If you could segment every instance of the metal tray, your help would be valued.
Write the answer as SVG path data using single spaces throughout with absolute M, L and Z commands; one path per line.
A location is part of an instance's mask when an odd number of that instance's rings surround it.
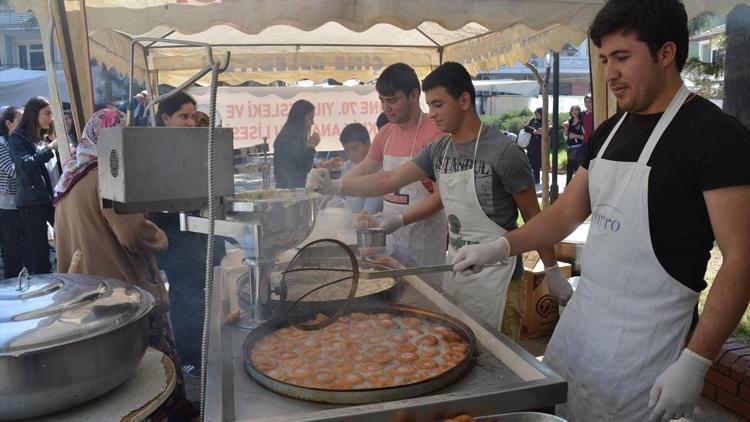
M 355 296 L 353 303 L 361 305 L 368 304 L 377 304 L 390 301 L 398 297 L 403 280 L 399 277 L 395 277 L 392 284 L 387 287 L 377 290 L 365 295 Z M 249 278 L 247 274 L 240 277 L 237 283 L 238 295 L 241 301 L 246 304 L 252 303 L 251 298 Z M 371 269 L 377 271 L 394 269 L 386 265 L 365 261 L 358 261 L 359 270 L 367 270 Z M 274 270 L 280 272 L 286 269 L 287 263 L 277 264 Z M 277 294 L 272 294 L 271 298 L 273 302 L 278 302 L 279 298 Z M 328 257 L 325 261 L 330 261 L 330 265 L 335 266 L 337 261 Z M 367 280 L 359 280 L 360 287 L 367 282 Z M 342 265 L 345 262 L 341 260 Z M 332 300 L 331 304 L 335 303 Z
M 404 305 L 355 305 L 349 310 L 367 313 L 387 312 L 396 315 L 408 315 L 431 321 L 436 321 L 454 330 L 468 345 L 469 349 L 463 361 L 449 370 L 434 377 L 413 384 L 375 389 L 343 390 L 332 390 L 298 386 L 270 378 L 254 366 L 249 357 L 249 353 L 253 346 L 264 337 L 289 324 L 279 316 L 267 322 L 248 335 L 243 344 L 243 357 L 245 370 L 255 381 L 270 390 L 294 398 L 322 403 L 345 404 L 365 404 L 404 399 L 420 396 L 451 384 L 466 374 L 473 366 L 476 349 L 476 338 L 471 329 L 463 323 L 453 318 L 420 308 Z

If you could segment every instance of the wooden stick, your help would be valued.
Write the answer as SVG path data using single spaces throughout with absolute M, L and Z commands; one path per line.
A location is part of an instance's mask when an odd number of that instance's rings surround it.
M 80 249 L 77 249 L 74 253 L 71 259 L 71 261 L 69 267 L 67 271 L 70 274 L 77 273 L 80 266 L 80 262 L 82 257 L 82 253 Z

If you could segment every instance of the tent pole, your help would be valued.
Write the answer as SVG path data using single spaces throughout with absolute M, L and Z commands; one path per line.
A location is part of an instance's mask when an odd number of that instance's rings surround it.
M 552 52 L 553 64 L 553 99 L 552 110 L 553 126 L 551 151 L 552 159 L 552 180 L 550 190 L 550 199 L 553 204 L 559 196 L 558 175 L 558 170 L 559 126 L 559 105 L 560 81 L 559 52 Z

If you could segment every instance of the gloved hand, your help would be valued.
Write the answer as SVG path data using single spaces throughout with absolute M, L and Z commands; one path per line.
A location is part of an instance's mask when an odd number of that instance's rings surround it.
M 454 266 L 452 271 L 468 276 L 482 271 L 484 265 L 492 264 L 504 260 L 508 257 L 510 250 L 510 246 L 505 236 L 499 238 L 489 243 L 463 246 L 457 253 L 451 263 Z
M 401 214 L 388 214 L 378 213 L 373 217 L 377 218 L 379 223 L 378 228 L 381 228 L 385 230 L 388 235 L 394 232 L 404 226 L 404 222 L 403 218 Z
M 308 173 L 305 188 L 324 194 L 339 194 L 342 187 L 342 182 L 340 179 L 332 180 L 327 169 L 321 168 L 313 169 Z
M 649 418 L 649 422 L 665 422 L 683 417 L 690 418 L 703 389 L 705 374 L 712 365 L 711 361 L 685 348 L 676 362 L 669 366 L 662 374 L 658 376 L 649 394 L 649 408 L 654 408 Z
M 567 280 L 561 273 L 558 264 L 551 267 L 545 267 L 545 276 L 543 282 L 547 282 L 550 294 L 558 303 L 561 306 L 565 306 L 574 292 L 570 284 Z

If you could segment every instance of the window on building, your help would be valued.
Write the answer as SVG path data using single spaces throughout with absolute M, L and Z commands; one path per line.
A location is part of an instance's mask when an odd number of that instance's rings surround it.
M 45 70 L 45 64 L 42 44 L 22 44 L 17 46 L 19 61 L 19 66 L 24 69 L 37 70 Z
M 711 47 L 710 43 L 706 42 L 708 43 L 702 43 L 700 46 L 700 60 L 707 63 L 711 62 L 712 56 L 711 51 Z

